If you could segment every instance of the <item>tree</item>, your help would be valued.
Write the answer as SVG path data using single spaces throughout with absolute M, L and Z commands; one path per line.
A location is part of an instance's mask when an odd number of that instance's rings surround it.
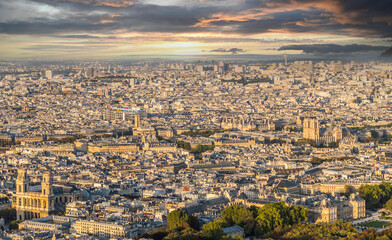
M 263 207 L 259 208 L 258 213 L 256 220 L 258 224 L 255 230 L 255 235 L 262 236 L 266 234 L 271 232 L 278 227 L 284 228 L 284 227 L 293 225 L 307 220 L 308 209 L 301 206 L 293 206 L 289 207 L 283 202 L 275 202 L 277 203 L 272 203 L 264 205 Z
M 178 148 L 182 148 L 190 151 L 192 149 L 189 143 L 187 142 L 181 141 L 177 141 L 177 144 Z
M 168 214 L 167 219 L 168 227 L 171 229 L 185 228 L 189 226 L 188 221 L 189 218 L 187 213 L 181 210 L 176 210 L 172 211 Z
M 12 221 L 16 219 L 16 212 L 15 208 L 7 208 L 9 209 L 0 210 L 0 220 L 2 217 L 5 221 L 6 222 Z
M 235 235 L 231 238 L 234 240 L 244 240 L 244 238 L 240 236 L 236 235 Z
M 383 182 L 378 185 L 373 185 L 365 184 L 361 185 L 358 191 L 360 195 L 366 202 L 366 208 L 371 209 L 373 209 L 381 207 L 392 197 L 392 187 L 391 183 Z
M 203 225 L 202 229 L 200 233 L 200 236 L 209 240 L 215 240 L 228 239 L 228 238 L 224 233 L 219 224 L 215 222 L 210 222 L 210 223 Z
M 279 239 L 287 239 L 308 240 L 335 240 L 346 239 L 356 236 L 357 232 L 354 226 L 350 223 L 344 223 L 341 221 L 336 221 L 333 223 L 325 223 L 309 224 L 302 223 L 294 225 L 286 229 L 284 235 Z
M 224 209 L 221 213 L 221 217 L 223 221 L 224 227 L 227 227 L 235 225 L 240 225 L 242 226 L 249 221 L 253 219 L 253 215 L 251 211 L 243 207 L 237 206 L 238 205 L 234 205 Z
M 356 190 L 355 189 L 352 185 L 348 185 L 348 184 L 344 186 L 344 192 L 343 194 L 347 197 L 349 197 L 353 192 L 354 194 Z
M 190 227 L 191 228 L 195 230 L 200 230 L 200 224 L 197 217 L 191 216 L 189 216 L 188 219 L 188 223 Z
M 200 239 L 200 236 L 199 238 L 198 233 L 195 229 L 191 228 L 187 228 L 181 231 L 180 239 L 183 240 L 196 240 Z
M 159 228 L 153 231 L 148 232 L 141 235 L 140 234 L 140 238 L 144 238 L 156 240 L 161 240 L 165 238 L 169 233 L 166 228 Z
M 392 211 L 392 198 L 386 202 L 385 207 L 387 210 Z
M 19 224 L 23 221 L 19 220 L 17 221 L 12 221 L 9 226 L 9 229 L 12 230 L 18 230 L 19 226 Z

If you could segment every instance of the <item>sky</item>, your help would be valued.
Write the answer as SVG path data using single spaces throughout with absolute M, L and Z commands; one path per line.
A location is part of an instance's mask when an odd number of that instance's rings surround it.
M 329 56 L 364 56 L 378 55 L 392 46 L 392 0 L 213 0 L 0 0 L 0 60 L 17 59 L 21 60 L 25 59 L 42 60 L 53 59 L 60 60 L 97 58 L 112 59 L 129 59 L 141 57 L 172 56 L 184 57 L 195 56 L 222 56 L 295 55 L 328 57 Z

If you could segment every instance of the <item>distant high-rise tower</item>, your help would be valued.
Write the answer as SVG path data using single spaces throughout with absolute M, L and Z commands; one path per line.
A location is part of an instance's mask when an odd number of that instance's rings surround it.
M 287 55 L 284 55 L 285 65 L 287 65 Z
M 139 114 L 135 114 L 134 119 L 134 128 L 140 128 L 140 115 Z
M 219 73 L 223 73 L 228 71 L 229 69 L 229 65 L 227 63 L 221 62 L 220 62 L 218 66 L 219 70 Z
M 86 76 L 89 77 L 93 76 L 94 70 L 92 67 L 90 67 L 86 69 Z
M 48 79 L 52 79 L 53 78 L 53 74 L 51 70 L 46 70 L 45 75 L 46 78 Z

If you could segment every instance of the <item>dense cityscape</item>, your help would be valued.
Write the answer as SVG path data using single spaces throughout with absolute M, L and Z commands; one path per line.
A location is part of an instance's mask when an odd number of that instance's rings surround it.
M 0 0 L 0 240 L 300 240 L 392 240 L 392 0 Z
M 387 202 L 392 195 L 392 144 L 392 64 L 383 62 L 291 61 L 286 58 L 274 63 L 240 63 L 207 61 L 185 62 L 89 63 L 24 65 L 16 63 L 1 65 L 2 77 L 0 82 L 1 196 L 1 212 L 2 239 L 107 239 L 111 238 L 126 239 L 229 239 L 256 238 L 299 239 L 288 226 L 306 223 L 306 227 L 319 227 L 329 223 L 346 231 L 341 237 L 356 239 L 362 230 L 373 227 L 379 232 L 392 224 Z M 272 216 L 271 209 L 281 213 L 281 221 Z

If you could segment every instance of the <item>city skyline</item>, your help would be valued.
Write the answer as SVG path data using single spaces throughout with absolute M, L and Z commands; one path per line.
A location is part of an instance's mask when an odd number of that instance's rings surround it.
M 149 0 L 143 1 L 111 0 L 58 0 L 54 1 L 42 0 L 20 0 L 12 1 L 2 0 L 0 4 L 0 54 L 4 60 L 38 60 L 103 59 L 130 59 L 163 57 L 186 58 L 210 57 L 223 58 L 272 58 L 278 54 L 282 60 L 285 54 L 299 59 L 310 58 L 332 58 L 359 59 L 363 57 L 374 59 L 391 47 L 392 35 L 391 25 L 392 19 L 390 13 L 392 3 L 385 1 L 322 1 L 302 0 L 256 1 L 252 0 L 236 1 L 217 0 L 213 1 L 190 0 L 184 1 L 173 0 L 165 1 Z

